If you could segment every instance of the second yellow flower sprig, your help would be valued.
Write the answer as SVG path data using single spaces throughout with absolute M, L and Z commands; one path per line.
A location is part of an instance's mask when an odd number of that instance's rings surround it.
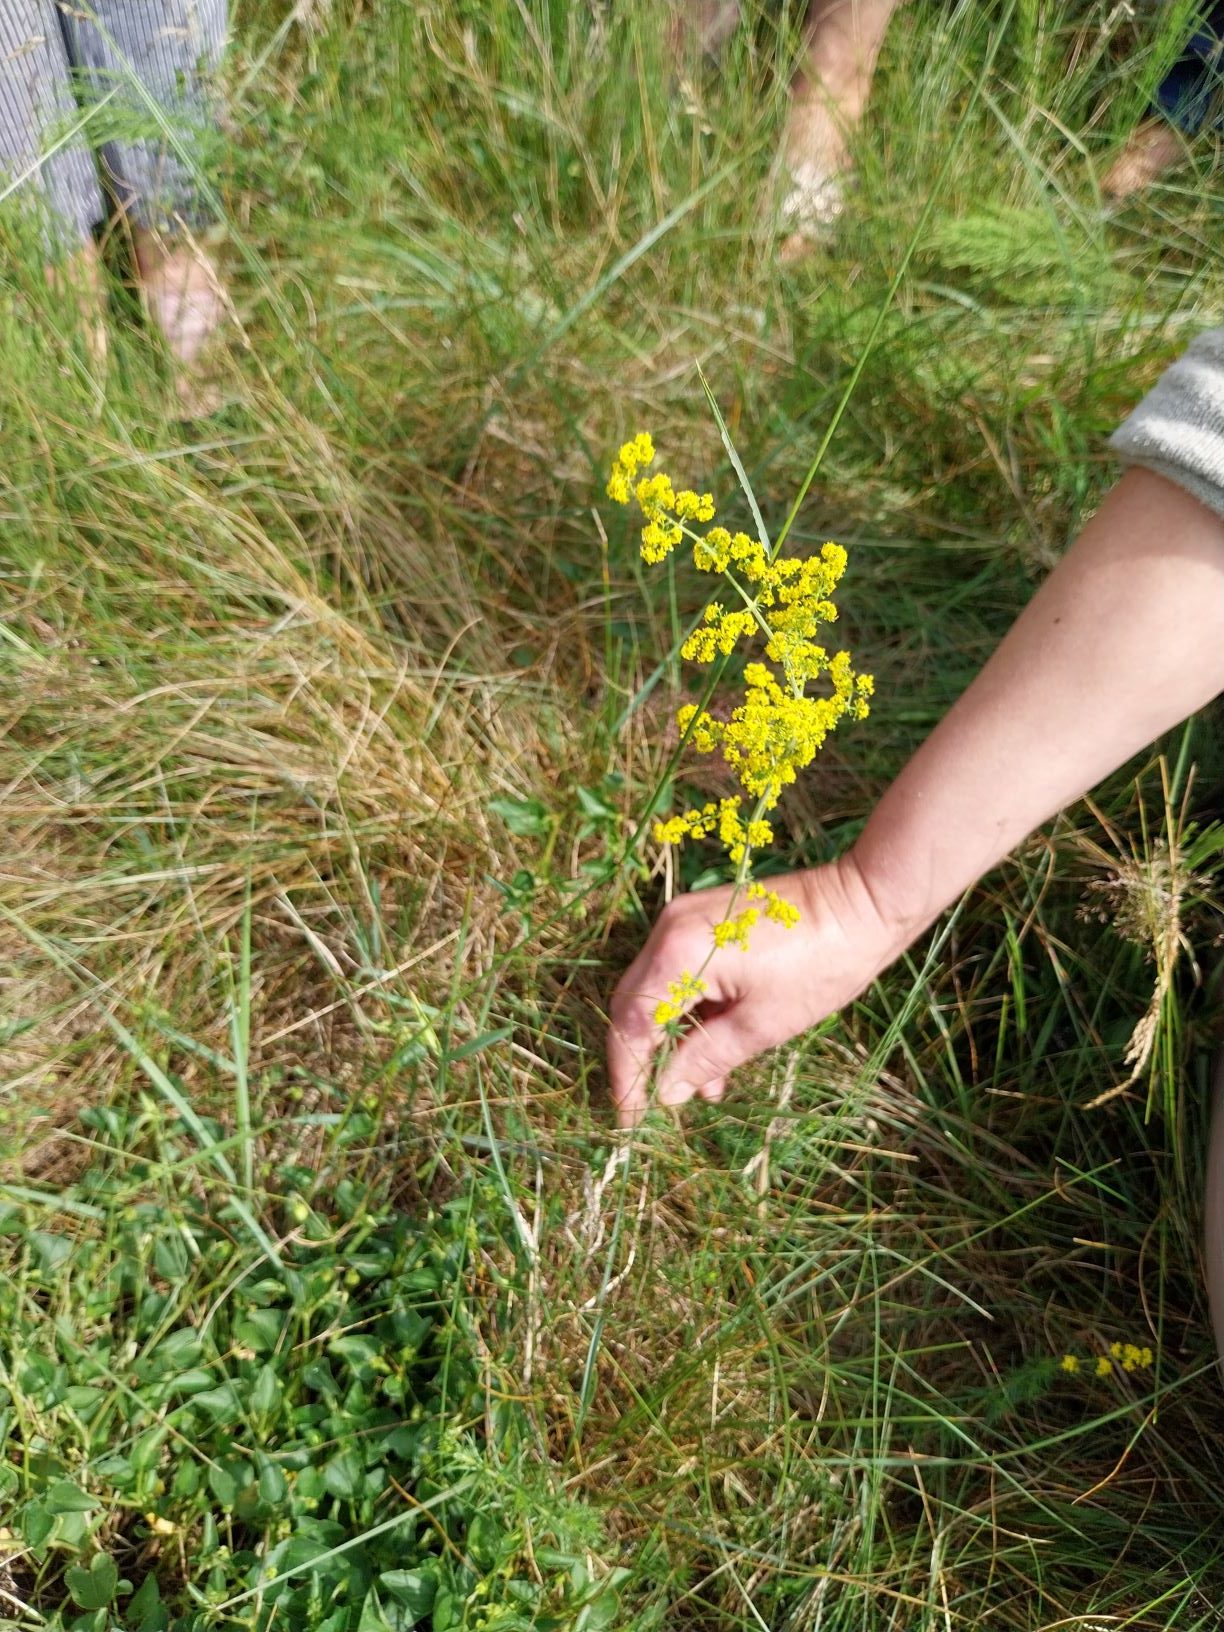
M 1070 1374 L 1089 1372 L 1098 1378 L 1114 1375 L 1117 1367 L 1127 1373 L 1150 1370 L 1153 1363 L 1153 1352 L 1150 1347 L 1128 1343 L 1112 1342 L 1108 1353 L 1085 1358 L 1072 1353 L 1065 1354 L 1060 1361 L 1060 1370 Z
M 843 718 L 864 719 L 874 687 L 872 677 L 854 672 L 848 651 L 829 652 L 818 637 L 839 615 L 831 597 L 846 568 L 846 550 L 829 542 L 814 557 L 774 557 L 763 540 L 716 525 L 698 533 L 693 525 L 711 523 L 716 512 L 712 494 L 677 488 L 665 472 L 645 473 L 657 457 L 651 435 L 643 431 L 620 448 L 607 484 L 607 496 L 619 504 L 636 503 L 642 515 L 641 555 L 649 564 L 659 564 L 688 539 L 696 569 L 721 576 L 734 596 L 731 605 L 711 599 L 698 626 L 681 646 L 682 657 L 706 665 L 754 639 L 761 640 L 764 660 L 750 661 L 744 668 L 745 697 L 725 721 L 692 704 L 679 709 L 676 723 L 700 753 L 720 753 L 753 804 L 745 816 L 743 795 L 704 804 L 654 824 L 655 840 L 670 844 L 717 835 L 737 869 L 734 903 L 742 889 L 748 904 L 713 926 L 714 947 L 747 947 L 750 931 L 763 915 L 788 927 L 799 921 L 797 908 L 751 877 L 751 852 L 772 842 L 774 829 L 767 819 L 785 789 L 812 760 Z M 686 972 L 654 1013 L 659 1025 L 676 1020 L 704 988 L 698 976 Z M 819 681 L 826 689 L 813 695 L 808 688 Z

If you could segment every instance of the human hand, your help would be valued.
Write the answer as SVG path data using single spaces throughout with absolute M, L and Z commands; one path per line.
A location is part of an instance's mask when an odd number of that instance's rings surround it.
M 911 936 L 885 920 L 851 852 L 831 865 L 769 879 L 770 889 L 799 908 L 799 923 L 789 928 L 762 917 L 753 928 L 747 951 L 733 946 L 712 951 L 712 927 L 725 916 L 732 893 L 730 886 L 687 894 L 674 899 L 661 914 L 641 952 L 623 976 L 612 999 L 608 1054 L 612 1094 L 622 1126 L 634 1126 L 646 1111 L 653 1058 L 667 1037 L 654 1018 L 656 1007 L 683 972 L 700 973 L 707 990 L 688 1008 L 691 1026 L 667 1062 L 658 1081 L 658 1103 L 678 1106 L 693 1097 L 721 1099 L 730 1072 L 756 1055 L 807 1030 L 855 998 L 904 948 Z

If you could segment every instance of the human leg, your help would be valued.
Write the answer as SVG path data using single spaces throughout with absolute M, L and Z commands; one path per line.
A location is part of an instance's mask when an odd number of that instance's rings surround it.
M 39 195 L 47 213 L 47 280 L 70 306 L 78 307 L 91 353 L 99 364 L 106 352 L 105 328 L 101 316 L 104 279 L 92 231 L 104 216 L 105 204 L 94 160 L 80 128 L 81 119 L 72 88 L 69 62 L 54 0 L 4 0 L 0 8 L 0 200 L 18 191 Z
M 842 209 L 842 177 L 850 162 L 849 139 L 864 113 L 877 60 L 892 16 L 903 0 L 811 0 L 806 25 L 806 47 L 803 61 L 791 88 L 791 103 L 785 138 L 785 158 L 792 184 L 782 211 L 800 235 L 833 222 Z
M 1105 196 L 1120 202 L 1151 185 L 1186 155 L 1187 140 L 1212 121 L 1218 122 L 1224 94 L 1224 0 L 1211 0 L 1179 58 L 1159 85 L 1154 100 L 1159 115 L 1140 124 L 1112 165 L 1102 185 Z
M 217 64 L 225 37 L 227 0 L 88 0 L 84 3 L 59 1 L 69 53 L 92 99 L 110 98 L 116 105 L 111 125 L 128 116 L 140 134 L 108 140 L 100 145 L 107 183 L 125 216 L 145 228 L 167 230 L 181 223 L 196 227 L 207 217 L 185 152 L 210 124 L 208 74 Z
M 69 51 L 93 97 L 113 96 L 145 133 L 102 145 L 103 172 L 121 210 L 131 225 L 138 272 L 148 309 L 179 363 L 193 364 L 224 314 L 223 292 L 216 267 L 190 235 L 209 218 L 184 151 L 211 120 L 207 76 L 218 61 L 225 37 L 227 0 L 94 0 L 63 7 Z
M 62 237 L 64 247 L 74 252 L 87 242 L 104 213 L 104 202 L 94 162 L 82 135 L 71 131 L 81 122 L 71 86 L 70 65 L 53 0 L 5 0 L 0 7 L 0 199 L 26 184 L 40 191 L 53 217 L 53 232 Z

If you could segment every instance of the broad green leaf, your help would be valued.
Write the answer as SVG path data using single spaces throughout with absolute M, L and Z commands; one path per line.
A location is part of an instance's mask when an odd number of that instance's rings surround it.
M 323 1486 L 332 1494 L 342 1498 L 351 1498 L 357 1495 L 361 1488 L 364 1472 L 364 1466 L 357 1452 L 351 1448 L 345 1448 L 330 1459 L 322 1469 Z
M 53 1515 L 90 1512 L 102 1505 L 97 1498 L 88 1494 L 70 1481 L 60 1480 L 51 1486 L 44 1496 L 47 1511 Z
M 367 1366 L 380 1357 L 382 1345 L 376 1338 L 354 1334 L 337 1338 L 328 1345 L 329 1353 L 337 1355 L 356 1369 Z
M 500 817 L 512 834 L 521 837 L 545 836 L 549 830 L 550 820 L 548 809 L 541 801 L 534 799 L 515 799 L 504 797 L 490 799 L 488 807 L 491 812 Z
M 156 1467 L 163 1447 L 169 1435 L 169 1429 L 163 1424 L 147 1430 L 138 1437 L 128 1454 L 132 1466 L 137 1472 L 148 1471 Z
M 87 1413 L 103 1402 L 108 1396 L 105 1390 L 89 1385 L 77 1384 L 69 1386 L 64 1395 L 64 1403 L 78 1412 Z
M 208 1484 L 221 1507 L 227 1510 L 232 1509 L 238 1495 L 239 1488 L 237 1480 L 227 1467 L 221 1464 L 213 1464 L 208 1471 Z
M 444 1588 L 437 1595 L 432 1611 L 431 1632 L 449 1632 L 460 1624 L 463 1612 L 461 1602 L 451 1590 Z
M 282 1386 L 273 1367 L 266 1365 L 260 1369 L 250 1396 L 250 1409 L 256 1416 L 271 1416 L 279 1409 L 283 1395 Z
M 89 1567 L 71 1566 L 65 1571 L 65 1581 L 74 1602 L 83 1609 L 93 1611 L 105 1609 L 111 1602 L 118 1586 L 118 1569 L 113 1560 L 106 1552 L 94 1555 Z
M 286 1318 L 284 1312 L 275 1308 L 262 1308 L 253 1310 L 235 1325 L 234 1334 L 237 1342 L 252 1349 L 257 1353 L 263 1354 L 275 1349 L 285 1330 Z
M 203 1347 L 198 1333 L 193 1327 L 181 1327 L 170 1333 L 159 1341 L 157 1347 L 159 1356 L 169 1366 L 191 1368 L 201 1358 Z
M 21 1521 L 22 1533 L 30 1547 L 39 1547 L 46 1541 L 54 1528 L 55 1520 L 42 1503 L 34 1502 L 27 1507 Z
M 69 1238 L 49 1231 L 31 1231 L 27 1238 L 41 1269 L 46 1273 L 50 1273 L 62 1265 L 72 1252 L 73 1244 Z
M 126 1606 L 126 1622 L 138 1632 L 155 1632 L 166 1625 L 167 1617 L 162 1603 L 157 1576 L 150 1570 Z
M 390 1595 L 412 1615 L 414 1624 L 424 1618 L 432 1610 L 438 1591 L 438 1574 L 435 1568 L 427 1566 L 419 1569 L 384 1571 L 379 1578 L 379 1583 Z
M 284 1501 L 288 1493 L 288 1485 L 284 1474 L 280 1468 L 272 1464 L 267 1464 L 260 1472 L 258 1483 L 259 1494 L 261 1501 L 270 1506 L 276 1506 Z
M 192 1406 L 205 1410 L 218 1422 L 238 1421 L 243 1415 L 242 1401 L 233 1382 L 228 1381 L 220 1387 L 196 1394 L 191 1401 Z
M 193 1394 L 197 1394 L 212 1387 L 216 1381 L 216 1374 L 202 1367 L 193 1367 L 171 1378 L 167 1386 L 172 1392 Z

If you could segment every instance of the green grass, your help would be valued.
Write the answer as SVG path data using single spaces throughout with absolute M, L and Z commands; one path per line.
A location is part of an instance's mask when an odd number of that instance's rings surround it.
M 773 528 L 828 440 L 792 540 L 848 544 L 844 618 L 879 705 L 817 765 L 784 812 L 788 860 L 826 859 L 853 837 L 876 795 L 971 675 L 1112 480 L 1105 435 L 1224 296 L 1224 196 L 1210 135 L 1147 198 L 1106 219 L 1097 182 L 1167 59 L 1180 18 L 1095 4 L 911 5 L 890 32 L 844 224 L 800 266 L 779 266 L 768 207 L 795 17 L 762 3 L 715 74 L 676 86 L 647 0 L 343 0 L 290 10 L 249 0 L 229 66 L 233 133 L 210 180 L 225 211 L 235 313 L 223 416 L 183 426 L 161 356 L 120 295 L 104 371 L 43 281 L 38 246 L 11 201 L 2 214 L 0 553 L 0 1626 L 107 1628 L 778 1628 L 845 1632 L 1217 1627 L 1224 1436 L 1197 1255 L 1219 913 L 1212 880 L 1224 803 L 1217 720 L 1195 721 L 1027 845 L 847 1014 L 745 1074 L 727 1102 L 614 1139 L 602 1079 L 602 1015 L 663 894 L 661 858 L 627 843 L 648 803 L 701 770 L 671 771 L 677 635 L 700 593 L 685 574 L 644 575 L 624 516 L 602 500 L 603 468 L 623 433 L 650 426 L 673 469 L 729 495 L 735 483 L 696 373 L 709 378 Z M 1091 1374 L 1113 1341 L 1151 1346 L 1151 1372 Z

